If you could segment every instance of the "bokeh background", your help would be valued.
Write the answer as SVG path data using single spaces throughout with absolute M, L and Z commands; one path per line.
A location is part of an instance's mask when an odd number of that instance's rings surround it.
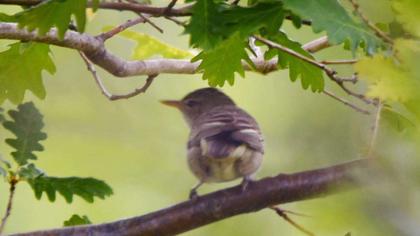
M 179 99 L 192 90 L 208 86 L 199 75 L 160 75 L 145 94 L 126 100 L 110 102 L 102 95 L 77 52 L 53 46 L 52 53 L 58 72 L 52 76 L 45 72 L 46 100 L 40 100 L 28 93 L 25 100 L 33 100 L 43 114 L 48 139 L 43 144 L 46 150 L 38 155 L 37 165 L 51 176 L 90 176 L 104 180 L 113 188 L 115 194 L 104 200 L 97 199 L 92 205 L 77 197 L 72 204 L 68 204 L 60 196 L 53 204 L 44 197 L 40 200 L 36 200 L 32 191 L 25 182 L 18 185 L 12 213 L 6 228 L 7 233 L 59 227 L 73 214 L 87 215 L 95 223 L 107 222 L 148 213 L 186 200 L 190 188 L 197 182 L 186 166 L 186 140 L 189 132 L 180 114 L 176 110 L 161 105 L 158 101 L 162 99 Z M 373 117 L 358 113 L 325 95 L 303 90 L 298 82 L 293 83 L 289 80 L 287 70 L 264 75 L 248 72 L 245 79 L 237 76 L 234 87 L 227 85 L 221 89 L 258 120 L 265 137 L 266 153 L 258 178 L 326 166 L 359 158 L 366 152 Z M 344 235 L 349 232 L 353 235 L 418 235 L 420 201 L 418 166 L 418 144 L 406 140 L 404 136 L 389 130 L 383 123 L 379 134 L 376 154 L 382 156 L 390 166 L 398 166 L 395 178 L 386 185 L 378 181 L 377 190 L 363 189 L 307 201 L 285 204 L 282 208 L 308 215 L 308 217 L 296 216 L 291 217 L 317 235 Z M 206 226 L 189 232 L 182 235 L 304 235 L 269 210 L 263 210 L 256 213 L 242 215 Z M 161 34 L 148 25 L 135 25 L 134 30 L 147 33 L 177 47 L 188 50 L 188 36 L 183 34 L 183 30 L 172 22 L 153 19 L 166 33 Z M 135 17 L 132 13 L 101 10 L 89 21 L 87 33 L 98 34 L 104 26 L 115 25 Z M 144 77 L 116 78 L 98 69 L 107 87 L 114 93 L 124 93 L 144 84 Z M 108 49 L 128 59 L 135 43 L 116 36 L 107 43 Z M 321 36 L 313 34 L 310 28 L 303 28 L 297 32 L 287 21 L 284 28 L 295 40 L 304 43 Z M 316 54 L 317 58 L 341 59 L 351 57 L 350 53 L 339 47 L 333 47 Z M 240 180 L 229 183 L 206 185 L 198 190 L 202 194 L 237 184 Z M 0 213 L 4 213 L 8 192 L 8 184 L 0 182 Z M 8 159 L 11 149 L 0 141 L 1 153 Z M 338 65 L 337 70 L 348 75 L 352 74 L 351 68 Z M 327 87 L 339 95 L 346 96 L 327 80 Z M 0 140 L 12 135 L 0 128 Z M 377 17 L 386 17 L 387 9 L 383 8 Z M 0 41 L 0 49 L 5 50 L 8 42 Z M 13 108 L 13 104 L 5 103 L 4 108 Z M 365 5 L 367 12 L 375 6 Z M 8 7 L 11 14 L 18 8 Z

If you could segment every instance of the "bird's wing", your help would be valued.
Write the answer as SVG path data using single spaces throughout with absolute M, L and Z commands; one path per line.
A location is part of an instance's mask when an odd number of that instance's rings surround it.
M 263 153 L 263 141 L 261 133 L 255 120 L 244 111 L 234 106 L 222 107 L 213 109 L 203 116 L 203 117 L 197 125 L 196 132 L 191 135 L 189 143 L 189 146 L 200 146 L 204 155 L 217 158 L 221 158 L 235 156 L 241 156 L 244 151 L 249 148 Z

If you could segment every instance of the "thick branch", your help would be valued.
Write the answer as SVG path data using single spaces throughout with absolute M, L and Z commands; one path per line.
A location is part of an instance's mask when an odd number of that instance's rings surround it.
M 368 167 L 370 161 L 366 160 L 358 160 L 347 163 L 325 168 L 292 174 L 282 174 L 250 183 L 245 192 L 243 192 L 241 186 L 237 186 L 222 190 L 202 196 L 195 200 L 185 202 L 142 216 L 125 219 L 109 223 L 95 225 L 72 227 L 17 234 L 15 236 L 87 235 L 173 235 L 188 231 L 226 218 L 241 214 L 254 212 L 274 205 L 304 200 L 324 196 L 355 187 L 362 184 L 354 173 Z
M 124 77 L 139 75 L 147 75 L 165 73 L 172 73 L 193 74 L 200 63 L 192 63 L 188 60 L 170 59 L 156 59 L 132 61 L 125 60 L 113 54 L 106 49 L 103 42 L 100 38 L 86 34 L 82 34 L 72 31 L 67 31 L 64 40 L 58 39 L 56 29 L 52 29 L 44 36 L 40 36 L 35 32 L 29 32 L 24 29 L 19 29 L 15 23 L 0 23 L 0 38 L 5 39 L 14 39 L 19 40 L 40 42 L 75 49 L 82 52 L 93 62 L 115 76 Z

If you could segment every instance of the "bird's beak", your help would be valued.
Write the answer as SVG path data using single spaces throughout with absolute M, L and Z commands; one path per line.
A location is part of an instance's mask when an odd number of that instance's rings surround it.
M 173 107 L 180 109 L 182 105 L 181 101 L 175 100 L 164 100 L 160 101 L 162 104 Z

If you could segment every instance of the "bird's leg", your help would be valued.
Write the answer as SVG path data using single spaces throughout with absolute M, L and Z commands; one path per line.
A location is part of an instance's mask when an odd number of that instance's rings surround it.
M 244 176 L 244 177 L 241 183 L 242 191 L 243 192 L 245 191 L 249 184 L 249 183 L 253 182 L 253 180 L 252 176 L 248 175 Z
M 194 200 L 198 198 L 197 190 L 204 182 L 205 181 L 201 180 L 190 190 L 189 197 L 190 200 Z

